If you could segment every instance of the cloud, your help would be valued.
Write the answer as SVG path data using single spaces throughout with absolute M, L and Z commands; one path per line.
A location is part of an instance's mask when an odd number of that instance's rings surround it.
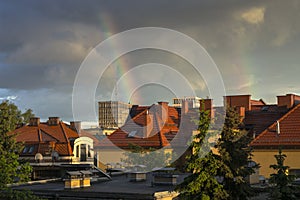
M 256 7 L 249 9 L 242 13 L 241 14 L 240 16 L 241 18 L 242 19 L 250 24 L 257 25 L 263 23 L 264 21 L 265 10 L 267 10 L 263 7 Z
M 15 100 L 19 97 L 15 96 L 7 96 L 5 97 L 0 97 L 0 100 L 7 100 L 12 101 L 10 100 Z

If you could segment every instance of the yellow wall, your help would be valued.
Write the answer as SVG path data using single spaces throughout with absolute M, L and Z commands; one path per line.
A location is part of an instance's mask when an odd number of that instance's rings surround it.
M 260 164 L 259 174 L 264 176 L 269 179 L 270 175 L 270 174 L 274 173 L 274 170 L 269 167 L 270 165 L 274 164 L 278 163 L 277 162 L 274 156 L 278 154 L 278 149 L 274 149 L 266 150 L 267 149 L 259 150 L 255 149 L 252 153 L 253 155 L 252 160 L 259 164 Z M 289 166 L 291 171 L 291 169 L 300 169 L 300 150 L 290 149 L 283 149 L 282 152 L 287 156 L 285 160 L 284 165 Z
M 124 153 L 125 152 L 121 150 L 109 149 L 98 149 L 97 152 L 99 156 L 99 161 L 104 164 L 111 163 L 116 163 L 121 162 L 121 158 L 125 159 Z
M 126 157 L 124 154 L 125 150 L 115 149 L 97 149 L 97 154 L 99 157 L 99 165 L 98 165 L 100 169 L 104 170 L 106 167 L 106 164 L 109 163 L 118 163 L 122 162 L 121 159 L 125 159 Z M 172 154 L 172 149 L 165 148 L 164 151 L 165 153 L 169 153 Z M 104 166 L 105 168 L 103 168 Z

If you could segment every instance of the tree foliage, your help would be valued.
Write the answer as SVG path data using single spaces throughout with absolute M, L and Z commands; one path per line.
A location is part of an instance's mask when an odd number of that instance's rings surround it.
M 272 174 L 271 174 L 269 182 L 275 184 L 275 187 L 270 190 L 271 192 L 271 198 L 277 200 L 290 200 L 297 199 L 295 196 L 295 189 L 290 185 L 291 183 L 295 178 L 295 176 L 291 175 L 288 174 L 288 171 L 289 167 L 284 165 L 284 163 L 286 156 L 285 154 L 282 154 L 282 150 L 280 148 L 278 154 L 274 156 L 276 159 L 277 163 L 269 166 L 277 172 Z
M 199 133 L 195 135 L 192 143 L 191 144 L 192 154 L 187 159 L 187 170 L 193 173 L 185 179 L 177 188 L 180 193 L 181 199 L 201 199 L 205 200 L 214 199 L 247 199 L 252 193 L 251 187 L 245 178 L 253 173 L 254 173 L 253 167 L 249 167 L 249 159 L 251 155 L 250 149 L 248 147 L 250 140 L 246 131 L 241 131 L 239 126 L 241 122 L 239 116 L 234 110 L 228 107 L 223 128 L 215 147 L 218 151 L 218 153 L 214 153 L 210 150 L 211 146 L 206 138 L 215 137 L 215 132 L 210 130 L 209 131 L 210 120 L 207 112 L 203 111 L 200 111 L 200 118 L 198 122 L 199 126 L 198 127 Z
M 227 192 L 224 190 L 224 186 L 218 181 L 217 176 L 220 172 L 222 165 L 218 156 L 214 154 L 210 151 L 211 146 L 207 139 L 214 136 L 213 132 L 209 132 L 210 120 L 208 111 L 200 111 L 199 115 L 200 115 L 198 122 L 198 129 L 199 133 L 193 137 L 193 140 L 190 146 L 192 154 L 187 157 L 187 161 L 186 170 L 192 173 L 176 188 L 180 193 L 180 199 L 200 199 L 204 200 L 215 199 L 226 199 L 228 196 Z
M 256 165 L 251 167 L 249 164 L 251 160 L 251 151 L 248 145 L 252 138 L 248 136 L 248 132 L 240 129 L 241 121 L 240 116 L 236 112 L 234 108 L 227 108 L 226 115 L 224 125 L 217 147 L 220 155 L 220 159 L 223 164 L 222 171 L 220 175 L 224 178 L 223 183 L 225 189 L 229 195 L 229 199 L 245 199 L 254 194 L 246 178 L 255 172 L 253 169 L 259 167 Z
M 23 118 L 21 112 L 16 105 L 8 101 L 3 101 L 0 105 L 0 187 L 2 190 L 7 189 L 7 184 L 15 182 L 20 182 L 27 181 L 29 178 L 32 170 L 28 163 L 22 162 L 19 159 L 19 154 L 22 149 L 22 144 L 16 142 L 15 137 L 17 135 L 8 134 L 9 132 L 14 130 L 18 124 L 25 122 Z M 28 111 L 31 113 L 32 115 L 32 111 Z M 28 113 L 25 112 L 27 116 Z
M 129 144 L 129 151 L 125 152 L 124 154 L 125 158 L 121 160 L 129 165 L 133 166 L 134 165 L 145 165 L 147 170 L 149 171 L 156 167 L 162 167 L 166 166 L 170 164 L 169 162 L 171 159 L 171 155 L 170 153 L 166 153 L 165 154 L 164 149 L 159 149 L 159 150 L 151 148 L 149 149 L 145 149 L 137 145 L 133 144 Z

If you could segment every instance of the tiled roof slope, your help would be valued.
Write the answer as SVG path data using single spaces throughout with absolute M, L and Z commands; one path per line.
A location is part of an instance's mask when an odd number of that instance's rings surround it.
M 245 116 L 243 122 L 247 129 L 250 129 L 251 133 L 255 133 L 256 137 L 260 134 L 277 120 L 281 118 L 288 110 L 287 109 L 283 107 L 279 107 L 276 105 L 266 105 L 264 106 L 256 106 L 255 109 L 254 109 L 250 111 L 246 111 Z
M 278 120 L 280 133 L 277 133 L 277 122 L 275 121 L 256 138 L 250 143 L 251 146 L 255 148 L 266 148 L 274 146 L 275 147 L 282 146 L 286 148 L 290 147 L 291 148 L 295 147 L 296 146 L 300 147 L 300 104 L 293 108 L 279 119 Z
M 48 123 L 40 123 L 35 126 L 26 125 L 15 130 L 8 134 L 16 134 L 16 142 L 23 142 L 25 147 L 30 146 L 34 147 L 32 152 L 28 153 L 22 153 L 23 156 L 30 155 L 35 155 L 36 153 L 40 153 L 45 156 L 49 151 L 49 146 L 54 144 L 54 150 L 59 153 L 59 155 L 65 156 L 69 156 L 73 154 L 72 149 L 70 142 L 70 138 L 74 138 L 74 139 L 79 137 L 76 131 L 71 130 L 68 125 L 60 121 L 57 125 L 48 125 Z
M 170 145 L 169 141 L 171 141 L 176 135 L 172 133 L 177 133 L 179 129 L 179 125 L 180 121 L 179 116 L 179 111 L 174 107 L 168 106 L 168 109 L 166 117 L 165 122 L 160 115 L 159 109 L 162 108 L 158 105 L 153 105 L 149 106 L 135 107 L 133 111 L 130 113 L 132 118 L 127 120 L 124 126 L 123 126 L 107 137 L 100 142 L 99 147 L 109 147 L 113 145 L 117 146 L 121 148 L 128 148 L 130 144 L 134 144 L 140 146 L 144 148 L 161 148 Z

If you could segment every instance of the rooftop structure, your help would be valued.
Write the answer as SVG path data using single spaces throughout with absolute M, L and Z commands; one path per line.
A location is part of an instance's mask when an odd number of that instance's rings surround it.
M 99 126 L 103 131 L 105 134 L 105 130 L 114 130 L 122 126 L 125 122 L 129 114 L 129 111 L 131 107 L 131 104 L 126 103 L 118 101 L 100 101 L 99 103 L 98 101 L 99 117 Z

